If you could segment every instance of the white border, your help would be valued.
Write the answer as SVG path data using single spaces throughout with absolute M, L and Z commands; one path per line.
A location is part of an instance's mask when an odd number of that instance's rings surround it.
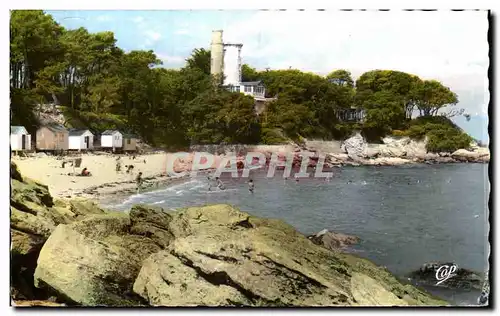
M 355 0 L 333 3 L 327 0 L 310 0 L 306 1 L 288 0 L 254 0 L 245 2 L 230 0 L 215 0 L 207 1 L 185 0 L 172 2 L 148 0 L 135 1 L 109 0 L 105 2 L 101 0 L 71 1 L 61 2 L 54 0 L 39 1 L 35 0 L 25 0 L 13 2 L 1 1 L 2 8 L 0 19 L 2 26 L 0 35 L 3 42 L 1 53 L 3 61 L 0 65 L 1 83 L 1 98 L 2 102 L 0 120 L 4 122 L 0 125 L 3 130 L 0 134 L 1 147 L 6 148 L 9 140 L 7 136 L 7 129 L 9 125 L 9 68 L 7 61 L 9 57 L 8 45 L 9 39 L 9 9 L 102 9 L 240 9 L 340 9 L 344 8 L 357 9 L 390 9 L 394 10 L 410 8 L 455 9 L 492 9 L 495 13 L 500 13 L 497 8 L 500 1 L 488 0 L 481 0 L 469 1 L 465 0 L 445 1 L 426 0 L 412 1 L 383 0 L 379 1 L 361 0 Z M 1 186 L 4 221 L 2 252 L 4 260 L 2 262 L 1 285 L 2 314 L 12 315 L 16 310 L 9 307 L 9 261 L 7 256 L 9 249 L 9 224 L 10 220 L 8 208 L 9 200 L 9 177 L 8 172 L 9 157 L 6 149 L 1 157 L 0 164 L 6 167 L 0 169 L 3 186 Z M 82 310 L 71 310 L 71 314 L 75 312 L 89 314 L 93 312 L 102 312 L 115 314 L 122 313 L 152 313 L 152 311 L 140 310 L 98 310 L 80 309 Z M 180 311 L 187 313 L 197 313 L 192 310 L 167 310 L 169 311 L 158 311 L 172 313 Z M 211 313 L 234 312 L 232 309 L 224 310 L 210 310 Z M 291 310 L 283 311 L 273 310 L 273 314 L 283 314 L 291 312 Z M 498 146 L 499 139 L 493 135 L 489 138 Z M 497 109 L 494 120 L 499 123 L 500 110 Z M 347 311 L 334 310 L 335 313 L 342 312 L 359 313 L 360 311 Z M 55 314 L 57 311 L 43 310 L 44 313 Z M 315 312 L 331 313 L 331 310 L 319 310 Z M 240 313 L 248 313 L 249 310 L 239 310 Z M 399 310 L 394 312 L 403 313 L 407 310 Z M 498 41 L 498 32 L 493 40 Z M 496 222 L 500 216 L 496 215 Z M 300 313 L 307 312 L 300 309 Z M 495 158 L 494 152 L 491 160 Z M 494 89 L 498 88 L 497 82 Z M 377 312 L 385 312 L 383 309 Z

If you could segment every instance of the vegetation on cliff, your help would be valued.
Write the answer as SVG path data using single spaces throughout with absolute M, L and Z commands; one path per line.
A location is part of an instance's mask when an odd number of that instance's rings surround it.
M 10 28 L 11 111 L 13 124 L 23 125 L 33 133 L 38 124 L 33 112 L 34 104 L 54 102 L 63 106 L 68 125 L 75 127 L 86 127 L 98 132 L 111 128 L 137 133 L 153 145 L 179 149 L 191 144 L 224 143 L 280 143 L 288 139 L 299 140 L 303 138 L 340 139 L 348 137 L 355 130 L 360 130 L 368 140 L 376 141 L 398 129 L 412 135 L 426 133 L 430 140 L 429 149 L 435 151 L 456 149 L 464 146 L 467 139 L 465 134 L 449 120 L 435 121 L 434 126 L 421 125 L 412 118 L 415 111 L 422 116 L 436 118 L 443 114 L 447 117 L 463 113 L 457 110 L 446 110 L 458 102 L 457 95 L 435 80 L 423 80 L 414 75 L 392 70 L 375 70 L 364 73 L 355 82 L 347 70 L 335 70 L 325 77 L 292 69 L 259 71 L 247 65 L 242 68 L 244 81 L 261 80 L 266 85 L 267 96 L 279 98 L 270 104 L 262 115 L 257 116 L 253 109 L 253 99 L 242 94 L 229 92 L 213 86 L 210 75 L 210 50 L 195 49 L 183 68 L 178 70 L 164 69 L 153 51 L 125 51 L 117 46 L 113 32 L 90 33 L 84 28 L 68 30 L 57 24 L 51 16 L 41 11 L 23 11 L 12 11 Z M 366 120 L 363 124 L 344 122 L 337 118 L 336 112 L 353 107 L 366 110 Z

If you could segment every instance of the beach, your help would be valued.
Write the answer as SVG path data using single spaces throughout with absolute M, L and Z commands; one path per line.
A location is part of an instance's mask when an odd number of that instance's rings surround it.
M 71 198 L 78 197 L 89 198 L 99 201 L 119 198 L 135 193 L 137 188 L 136 179 L 137 174 L 141 171 L 144 182 L 141 187 L 142 191 L 185 179 L 189 174 L 182 176 L 167 172 L 167 161 L 173 162 L 173 171 L 179 173 L 191 169 L 193 153 L 182 158 L 166 152 L 160 152 L 151 154 L 136 155 L 134 159 L 128 155 L 87 153 L 72 157 L 66 156 L 62 159 L 52 155 L 40 155 L 29 157 L 12 156 L 12 160 L 16 164 L 23 175 L 48 186 L 51 194 L 58 198 Z M 80 167 L 73 168 L 69 162 L 63 169 L 62 164 L 63 160 L 73 160 L 77 158 L 83 158 Z M 220 164 L 222 156 L 214 156 L 215 159 L 211 167 L 200 168 L 199 173 L 208 172 Z M 78 176 L 85 167 L 92 174 L 88 177 Z M 121 161 L 121 172 L 116 172 L 116 163 L 119 156 Z M 134 167 L 131 173 L 126 173 L 126 165 L 133 165 Z
M 89 197 L 101 197 L 105 195 L 136 190 L 135 178 L 140 171 L 146 181 L 146 185 L 168 180 L 165 170 L 167 157 L 166 153 L 139 155 L 134 159 L 130 156 L 81 154 L 82 162 L 80 167 L 74 169 L 69 162 L 62 168 L 63 160 L 51 155 L 23 158 L 15 156 L 11 158 L 17 165 L 22 174 L 32 179 L 48 185 L 50 191 L 53 196 L 60 198 L 71 198 L 76 196 Z M 91 177 L 76 176 L 83 168 L 87 168 L 91 173 Z M 116 160 L 119 156 L 121 161 L 121 172 L 116 172 Z M 132 173 L 126 173 L 126 165 L 134 165 Z M 63 159 L 70 159 L 68 156 Z

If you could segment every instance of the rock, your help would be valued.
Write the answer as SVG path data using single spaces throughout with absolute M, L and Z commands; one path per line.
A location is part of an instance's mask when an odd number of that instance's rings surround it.
M 307 236 L 311 241 L 317 245 L 319 245 L 331 250 L 337 250 L 345 248 L 350 245 L 356 244 L 359 240 L 359 238 L 355 236 L 352 236 L 340 233 L 331 232 L 325 229 L 315 235 Z
M 353 273 L 351 280 L 351 289 L 354 300 L 355 299 L 356 303 L 362 306 L 378 306 L 382 305 L 387 306 L 403 306 L 408 305 L 408 302 L 399 298 L 393 293 L 384 288 L 380 283 L 364 274 L 357 273 Z
M 399 165 L 410 164 L 414 162 L 412 160 L 395 157 L 382 157 L 370 161 L 372 165 L 387 166 L 394 166 Z
M 132 285 L 144 260 L 150 255 L 161 250 L 162 247 L 149 238 L 130 234 L 131 222 L 128 215 L 121 213 L 110 214 L 103 215 L 91 215 L 84 219 L 69 225 L 59 225 L 46 242 L 40 252 L 34 278 L 36 287 L 43 288 L 70 303 L 79 304 L 87 306 L 121 306 L 142 305 L 142 300 L 132 293 Z
M 437 285 L 436 273 L 441 266 L 446 265 L 450 266 L 454 263 L 438 262 L 424 263 L 418 270 L 413 271 L 408 275 L 411 279 L 419 284 L 430 286 L 437 286 L 455 289 L 469 290 L 473 288 L 481 290 L 483 285 L 483 278 L 478 273 L 464 268 L 458 267 L 456 275 Z
M 34 287 L 33 275 L 35 271 L 37 259 L 42 246 L 58 225 L 70 223 L 77 219 L 77 214 L 100 213 L 104 212 L 91 202 L 54 200 L 50 194 L 46 186 L 20 175 L 14 165 L 11 164 L 11 196 L 10 202 L 11 206 L 10 224 L 11 230 L 11 282 L 13 297 L 26 300 L 47 299 L 47 293 Z
M 175 238 L 167 248 L 149 257 L 144 263 L 134 285 L 134 291 L 152 305 L 159 306 L 329 306 L 356 305 L 408 305 L 407 301 L 401 298 L 406 294 L 418 304 L 445 304 L 412 287 L 403 286 L 389 273 L 367 261 L 362 262 L 353 256 L 330 251 L 314 244 L 292 227 L 279 220 L 257 218 L 226 205 L 190 208 L 171 213 L 172 219 L 169 224 Z
M 356 160 L 363 156 L 363 153 L 367 145 L 366 142 L 360 133 L 356 133 L 355 135 L 347 139 L 342 143 L 341 147 L 342 151 L 343 151 L 348 154 L 349 158 Z
M 330 153 L 327 155 L 327 159 L 332 163 L 341 163 L 346 161 L 349 160 L 349 156 L 346 154 L 336 154 Z
M 172 233 L 168 230 L 169 224 L 172 219 L 172 216 L 162 211 L 163 209 L 147 207 L 139 205 L 135 205 L 129 213 L 131 222 L 130 233 L 135 235 L 144 236 L 152 240 L 163 248 L 167 246 L 173 238 Z
M 451 156 L 453 158 L 460 161 L 475 162 L 489 162 L 490 158 L 490 153 L 488 149 L 489 148 L 478 148 L 478 149 L 474 151 L 470 151 L 465 149 L 460 149 L 452 153 Z
M 387 271 L 366 260 L 320 247 L 282 221 L 254 217 L 228 205 L 216 205 L 186 208 L 167 213 L 161 209 L 141 205 L 133 207 L 129 212 L 114 212 L 103 210 L 83 200 L 69 201 L 52 199 L 39 184 L 12 179 L 16 207 L 12 207 L 11 224 L 12 247 L 11 274 L 11 291 L 14 299 L 46 301 L 55 296 L 57 302 L 69 305 L 100 306 L 140 306 L 147 305 L 170 306 L 287 306 L 408 305 L 443 305 L 447 304 L 409 285 L 403 285 Z M 350 238 L 344 237 L 343 243 L 353 242 Z
M 13 256 L 18 256 L 16 255 L 25 256 L 34 253 L 38 253 L 42 246 L 45 241 L 44 237 L 33 234 L 23 232 L 13 228 L 11 230 L 11 252 Z
M 23 179 L 20 173 L 17 168 L 17 165 L 13 162 L 11 160 L 10 167 L 10 178 L 13 179 L 14 179 L 20 182 L 23 182 Z
M 51 307 L 62 307 L 66 306 L 65 304 L 61 303 L 54 302 L 46 300 L 14 300 L 13 305 L 16 307 L 32 307 L 36 306 Z
M 424 157 L 425 160 L 431 161 L 435 161 L 439 159 L 440 158 L 439 154 L 433 153 L 427 153 Z

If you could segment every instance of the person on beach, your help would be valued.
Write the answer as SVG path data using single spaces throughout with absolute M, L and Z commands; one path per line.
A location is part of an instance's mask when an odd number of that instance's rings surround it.
M 128 165 L 124 167 L 126 167 L 126 172 L 127 174 L 132 173 L 132 172 L 134 168 L 134 166 L 132 165 Z
M 82 169 L 81 176 L 91 176 L 91 174 L 87 169 L 86 167 Z
M 248 188 L 250 193 L 254 193 L 254 189 L 255 187 L 254 183 L 252 179 L 250 179 L 248 183 Z
M 225 187 L 221 180 L 217 177 L 215 178 L 217 187 L 218 188 L 221 190 L 225 190 Z
M 142 176 L 142 172 L 139 172 L 136 178 L 137 189 L 137 193 L 139 193 L 141 186 L 143 182 Z
M 121 161 L 120 157 L 117 157 L 116 162 L 116 171 L 118 174 L 121 170 Z

